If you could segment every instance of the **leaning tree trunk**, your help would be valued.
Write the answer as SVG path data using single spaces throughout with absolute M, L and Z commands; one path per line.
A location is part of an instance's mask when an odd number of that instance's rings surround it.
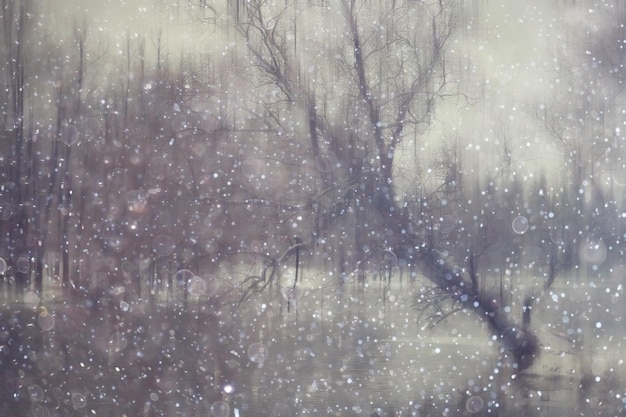
M 492 334 L 497 337 L 501 344 L 513 357 L 515 372 L 520 372 L 531 366 L 539 352 L 538 338 L 530 331 L 519 324 L 499 306 L 494 305 L 489 298 L 481 294 L 472 283 L 473 281 L 469 271 L 459 265 L 454 258 L 441 253 L 435 250 L 430 250 L 418 253 L 416 259 L 419 269 L 425 277 L 436 284 L 438 288 L 444 290 L 469 310 L 473 311 L 487 323 Z
M 475 313 L 487 323 L 491 332 L 511 355 L 516 373 L 524 370 L 531 366 L 539 352 L 538 338 L 524 326 L 517 323 L 513 317 L 506 313 L 500 305 L 494 304 L 488 296 L 480 292 L 476 284 L 476 276 L 471 276 L 473 272 L 462 266 L 454 257 L 444 254 L 436 249 L 433 242 L 426 241 L 415 234 L 406 233 L 411 229 L 412 221 L 398 205 L 391 189 L 390 194 L 376 209 L 387 219 L 387 229 L 392 230 L 397 238 L 395 248 L 397 255 L 412 258 L 420 272 L 440 289 L 446 292 L 459 303 Z

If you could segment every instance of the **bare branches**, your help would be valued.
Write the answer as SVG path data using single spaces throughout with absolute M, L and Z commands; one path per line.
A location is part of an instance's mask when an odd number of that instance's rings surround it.
M 265 11 L 268 6 L 265 0 L 256 0 L 249 3 L 246 8 L 246 19 L 237 26 L 238 31 L 242 34 L 246 42 L 248 52 L 252 55 L 258 68 L 261 79 L 279 88 L 289 101 L 293 101 L 294 97 L 292 82 L 288 75 L 292 72 L 287 54 L 288 52 L 282 20 L 287 8 L 283 8 L 274 13 L 271 17 L 266 18 Z
M 425 287 L 415 296 L 413 306 L 417 310 L 418 314 L 417 323 L 425 322 L 422 327 L 431 329 L 449 317 L 463 310 L 463 308 L 454 297 L 448 293 L 435 286 L 433 287 Z
M 346 1 L 342 2 L 344 16 L 353 56 L 352 68 L 355 90 L 363 106 L 377 154 L 382 182 L 390 182 L 396 148 L 403 138 L 406 126 L 411 125 L 419 131 L 421 125 L 428 123 L 432 115 L 435 100 L 444 93 L 447 83 L 444 48 L 452 33 L 453 25 L 450 11 L 445 8 L 442 2 L 434 3 L 382 5 L 380 11 L 376 7 L 356 9 L 354 3 Z M 374 22 L 360 24 L 361 13 L 363 22 Z
M 315 97 L 330 98 L 334 112 L 340 109 L 347 114 L 358 112 L 364 129 L 355 133 L 366 142 L 371 140 L 382 182 L 390 182 L 395 150 L 402 140 L 408 125 L 421 131 L 431 119 L 435 100 L 446 93 L 447 81 L 444 49 L 454 29 L 451 12 L 443 2 L 395 3 L 370 4 L 349 0 L 342 0 L 338 5 L 343 21 L 335 28 L 319 27 L 329 33 L 322 35 L 311 31 L 299 36 L 297 20 L 308 16 L 309 31 L 316 26 L 316 19 L 332 17 L 332 14 L 323 14 L 311 6 L 284 5 L 278 6 L 263 0 L 253 0 L 246 5 L 245 20 L 239 21 L 238 30 L 246 44 L 260 86 L 277 88 L 287 104 L 296 104 L 296 108 L 308 115 L 310 123 L 309 135 L 315 156 L 323 153 L 320 136 L 329 136 L 328 126 L 323 125 L 324 116 L 317 107 Z M 318 62 L 301 52 L 315 53 L 315 48 L 326 48 L 332 55 L 332 61 Z M 342 92 L 355 97 L 343 105 Z M 323 74 L 332 74 L 341 78 L 332 80 Z M 281 106 L 280 100 L 275 100 L 275 106 Z M 338 120 L 328 120 L 336 125 Z
M 262 265 L 262 271 L 260 276 L 248 273 L 241 284 L 241 295 L 239 301 L 241 303 L 249 299 L 256 294 L 262 293 L 274 283 L 281 265 L 283 265 L 293 256 L 299 257 L 299 252 L 307 243 L 297 238 L 280 256 L 276 257 L 270 256 L 269 254 L 256 251 L 248 252 L 241 252 L 237 253 L 250 256 L 254 258 L 260 258 Z M 251 264 L 250 271 L 255 267 L 255 264 Z M 296 283 L 294 280 L 293 289 L 295 292 Z

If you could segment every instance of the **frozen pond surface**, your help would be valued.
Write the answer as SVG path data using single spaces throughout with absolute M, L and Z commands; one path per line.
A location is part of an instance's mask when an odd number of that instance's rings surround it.
M 330 284 L 302 290 L 290 304 L 274 290 L 241 305 L 190 300 L 186 306 L 145 301 L 128 302 L 119 294 L 77 302 L 54 302 L 3 308 L 1 315 L 0 346 L 2 381 L 0 416 L 30 415 L 37 416 L 276 416 L 502 416 L 624 415 L 624 366 L 618 351 L 622 337 L 595 349 L 589 356 L 563 349 L 558 340 L 538 330 L 544 341 L 542 356 L 524 374 L 515 376 L 507 360 L 482 324 L 472 316 L 461 313 L 431 329 L 421 329 L 416 323 L 411 284 L 398 285 L 387 289 L 375 282 L 364 287 L 350 282 L 339 288 Z M 579 376 L 586 358 L 596 379 L 581 381 Z

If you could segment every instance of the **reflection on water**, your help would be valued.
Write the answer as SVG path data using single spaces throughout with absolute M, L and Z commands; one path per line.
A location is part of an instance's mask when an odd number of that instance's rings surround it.
M 77 302 L 7 308 L 1 312 L 0 353 L 2 385 L 0 389 L 0 415 L 67 416 L 101 415 L 110 416 L 381 416 L 606 416 L 625 415 L 622 374 L 608 353 L 590 361 L 594 378 L 580 380 L 581 365 L 577 355 L 546 346 L 540 361 L 525 374 L 514 376 L 505 356 L 480 323 L 470 317 L 458 316 L 432 330 L 418 331 L 409 288 L 371 288 L 330 286 L 300 290 L 297 300 L 284 300 L 279 289 L 243 306 L 212 300 L 180 306 L 162 306 L 154 302 L 125 300 L 118 294 Z

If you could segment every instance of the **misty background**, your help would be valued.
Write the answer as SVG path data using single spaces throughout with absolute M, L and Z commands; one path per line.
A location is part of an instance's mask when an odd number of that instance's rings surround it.
M 619 0 L 589 1 L 311 1 L 22 1 L 0 0 L 2 25 L 0 53 L 0 291 L 0 369 L 4 377 L 0 415 L 194 415 L 427 415 L 452 412 L 462 415 L 624 415 L 625 371 L 622 357 L 626 165 L 623 158 L 625 6 Z

